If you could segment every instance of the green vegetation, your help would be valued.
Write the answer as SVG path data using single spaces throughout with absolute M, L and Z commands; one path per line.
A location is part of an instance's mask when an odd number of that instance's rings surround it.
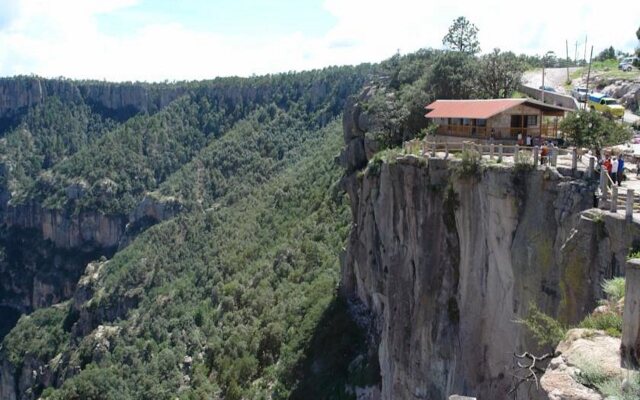
M 624 385 L 621 378 L 616 376 L 611 376 L 604 371 L 601 367 L 594 363 L 586 360 L 582 360 L 576 364 L 580 371 L 576 377 L 579 383 L 592 389 L 596 390 L 608 398 L 619 400 L 634 400 L 640 398 L 640 375 L 636 372 L 631 372 L 628 381 Z
M 246 172 L 246 178 L 254 172 L 265 174 L 291 150 L 307 138 L 302 132 L 317 129 L 341 113 L 347 96 L 360 88 L 372 66 L 363 65 L 358 67 L 329 68 L 297 74 L 284 74 L 246 79 L 229 78 L 199 83 L 181 83 L 176 89 L 182 87 L 187 93 L 162 110 L 153 114 L 140 114 L 119 124 L 102 116 L 104 110 L 95 110 L 78 100 L 63 102 L 53 97 L 28 113 L 16 129 L 6 134 L 7 141 L 0 143 L 0 156 L 8 167 L 2 170 L 0 182 L 11 191 L 13 204 L 36 200 L 49 208 L 78 212 L 85 210 L 99 211 L 110 214 L 128 214 L 148 191 L 156 190 L 176 172 L 208 146 L 213 146 L 208 152 L 217 152 L 235 142 L 234 151 L 211 161 L 213 169 L 201 184 L 215 183 L 219 195 L 225 191 L 223 187 L 235 183 L 226 181 L 234 172 L 246 169 L 245 164 L 253 163 Z M 247 141 L 247 150 L 241 147 L 240 137 L 259 125 L 265 131 Z M 179 191 L 185 196 L 187 190 L 179 189 L 175 179 L 164 188 L 164 192 Z M 141 85 L 152 94 L 164 86 Z M 236 131 L 222 142 L 215 144 L 235 127 Z M 268 135 L 282 129 L 278 138 Z M 192 201 L 195 193 L 188 193 L 187 200 Z M 68 188 L 78 188 L 71 197 Z
M 63 323 L 68 311 L 68 305 L 58 305 L 60 306 L 37 310 L 30 315 L 21 317 L 15 329 L 7 335 L 1 345 L 7 349 L 7 359 L 15 366 L 21 366 L 24 359 L 27 354 L 34 357 L 42 359 L 51 359 L 65 346 L 69 336 L 63 329 Z
M 2 342 L 0 357 L 13 365 L 18 375 L 26 362 L 51 368 L 53 387 L 44 388 L 39 381 L 29 390 L 45 399 L 224 399 L 355 398 L 348 386 L 377 384 L 380 379 L 376 356 L 367 352 L 366 334 L 349 315 L 349 304 L 337 295 L 340 256 L 350 227 L 349 209 L 338 186 L 343 171 L 333 162 L 344 142 L 339 120 L 348 96 L 359 91 L 366 81 L 372 81 L 369 96 L 360 105 L 372 128 L 368 133 L 386 147 L 371 160 L 366 173 L 379 174 L 382 161 L 393 164 L 402 151 L 397 145 L 426 128 L 423 106 L 438 96 L 474 95 L 487 89 L 468 79 L 483 60 L 463 53 L 423 50 L 411 55 L 397 55 L 377 66 L 342 67 L 292 74 L 140 86 L 152 101 L 148 109 L 109 109 L 82 96 L 110 89 L 106 83 L 42 80 L 47 89 L 58 83 L 69 90 L 1 123 L 4 137 L 0 144 L 0 188 L 13 206 L 55 209 L 65 218 L 87 212 L 125 217 L 134 211 L 144 197 L 176 199 L 183 206 L 181 214 L 138 233 L 113 255 L 90 244 L 79 253 L 78 262 L 107 255 L 90 289 L 74 300 L 24 316 Z M 21 268 L 22 260 L 34 252 L 34 268 L 45 272 L 61 258 L 74 257 L 50 249 L 37 253 L 42 237 L 34 231 L 13 232 L 2 226 L 0 233 L 1 262 L 27 283 L 33 271 Z M 463 156 L 475 172 L 480 171 L 477 155 Z M 449 317 L 457 320 L 457 304 L 449 303 Z M 510 88 L 497 88 L 499 96 L 510 96 Z M 136 84 L 123 83 L 116 86 L 138 91 Z M 175 100 L 160 108 L 164 94 Z M 19 77 L 18 83 L 33 84 L 33 78 Z M 453 209 L 458 201 L 451 194 L 447 204 Z
M 632 134 L 631 130 L 626 126 L 596 112 L 584 110 L 580 110 L 573 113 L 569 113 L 560 124 L 560 129 L 564 132 L 571 143 L 577 146 L 599 149 L 605 146 L 623 143 L 629 140 Z
M 543 312 L 534 304 L 530 304 L 528 314 L 526 318 L 516 322 L 524 325 L 529 331 L 538 344 L 539 346 L 548 348 L 552 352 L 559 342 L 564 339 L 567 329 L 559 322 Z
M 304 361 L 319 323 L 335 298 L 335 290 L 338 280 L 338 255 L 348 231 L 348 207 L 341 199 L 335 204 L 332 186 L 342 172 L 333 164 L 332 156 L 341 146 L 340 124 L 333 123 L 326 129 L 317 131 L 314 139 L 306 144 L 312 152 L 229 206 L 213 211 L 189 213 L 151 228 L 107 263 L 98 285 L 102 288 L 92 301 L 96 309 L 123 307 L 122 300 L 135 292 L 139 304 L 121 320 L 105 320 L 100 323 L 119 327 L 122 333 L 112 337 L 108 355 L 99 357 L 62 333 L 58 342 L 53 342 L 43 359 L 61 352 L 82 360 L 81 372 L 57 390 L 47 392 L 48 398 L 85 398 L 96 392 L 108 399 L 117 392 L 119 398 L 174 398 L 179 391 L 182 398 L 201 398 L 219 392 L 223 398 L 261 398 L 272 394 L 277 398 L 285 398 L 299 385 L 305 385 L 305 376 L 310 373 Z M 7 349 L 20 355 L 40 353 L 40 341 L 16 341 L 12 338 L 24 337 L 23 327 L 24 319 L 6 341 Z M 362 335 L 352 326 L 353 335 L 345 337 L 344 345 L 354 353 L 361 345 Z M 182 359 L 186 356 L 193 357 L 189 384 L 184 388 Z M 97 371 L 105 371 L 118 386 L 103 387 Z M 36 320 L 27 328 L 36 333 L 50 325 L 48 321 Z M 60 330 L 66 313 L 58 311 L 58 318 L 53 326 Z M 322 326 L 330 327 L 333 320 L 325 318 Z
M 602 285 L 603 290 L 606 295 L 607 301 L 613 304 L 617 303 L 624 297 L 625 293 L 625 278 L 621 277 L 617 277 L 609 280 L 606 280 Z
M 425 49 L 408 55 L 396 55 L 380 64 L 380 79 L 375 82 L 377 88 L 368 92 L 369 96 L 360 103 L 370 120 L 370 133 L 383 149 L 400 146 L 403 141 L 426 135 L 427 121 L 424 117 L 424 106 L 437 99 L 493 98 L 491 97 L 510 98 L 514 92 L 526 65 L 525 57 L 508 52 L 501 52 L 497 49 L 488 55 L 477 57 L 466 52 Z
M 515 173 L 520 173 L 532 170 L 534 166 L 533 162 L 533 158 L 530 152 L 525 150 L 526 151 L 520 151 L 514 155 L 514 169 Z
M 352 398 L 347 385 L 374 384 L 380 379 L 376 360 L 368 354 L 363 331 L 351 319 L 346 301 L 338 297 L 339 259 L 349 228 L 349 208 L 336 185 L 343 172 L 333 161 L 343 144 L 339 118 L 347 97 L 363 85 L 370 65 L 219 82 L 225 93 L 210 89 L 213 83 L 185 84 L 189 91 L 160 111 L 112 120 L 91 105 L 52 98 L 28 111 L 0 144 L 4 190 L 13 192 L 12 204 L 38 203 L 74 214 L 86 211 L 128 215 L 146 194 L 173 197 L 185 205 L 183 213 L 141 233 L 102 266 L 89 301 L 44 308 L 22 318 L 1 344 L 0 355 L 20 371 L 25 361 L 52 366 L 56 387 L 43 388 L 39 382 L 31 389 L 35 396 L 51 399 L 298 398 Z M 28 241 L 28 234 L 2 232 L 2 262 L 19 269 L 21 259 L 40 245 L 38 240 Z M 48 250 L 43 256 L 65 256 Z M 96 335 L 99 324 L 107 333 Z M 45 261 L 34 262 L 40 269 Z
M 593 61 L 591 68 L 591 80 L 590 87 L 594 87 L 601 84 L 601 81 L 611 79 L 632 79 L 638 76 L 637 72 L 624 72 L 618 69 L 618 65 L 619 63 L 617 59 L 608 59 L 601 61 Z M 582 77 L 586 77 L 588 70 L 588 65 L 577 69 L 570 74 L 571 79 L 576 79 Z
M 458 51 L 462 53 L 475 54 L 480 51 L 480 45 L 477 36 L 478 31 L 477 27 L 463 16 L 459 16 L 450 27 L 448 32 L 443 39 L 443 45 L 451 49 Z
M 602 285 L 606 298 L 600 302 L 607 307 L 605 311 L 589 315 L 577 325 L 581 328 L 599 330 L 605 331 L 609 335 L 615 337 L 620 337 L 622 332 L 622 316 L 617 306 L 618 302 L 624 297 L 625 283 L 624 278 L 617 277 L 609 280 L 605 280 Z M 570 327 L 565 327 L 558 321 L 540 310 L 535 304 L 531 304 L 526 318 L 518 321 L 517 322 L 525 325 L 533 337 L 540 346 L 548 346 L 552 351 L 563 338 Z
M 459 166 L 458 173 L 463 177 L 478 177 L 482 171 L 481 166 L 482 158 L 481 153 L 474 149 L 464 149 L 460 155 L 461 157 L 461 162 Z

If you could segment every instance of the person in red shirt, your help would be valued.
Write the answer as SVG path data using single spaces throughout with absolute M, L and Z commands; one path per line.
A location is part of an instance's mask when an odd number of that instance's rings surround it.
M 603 167 L 606 169 L 609 176 L 610 177 L 611 177 L 612 169 L 612 164 L 611 160 L 609 156 L 606 156 L 606 158 L 604 162 L 603 163 Z M 607 187 L 609 184 L 609 180 L 607 183 Z

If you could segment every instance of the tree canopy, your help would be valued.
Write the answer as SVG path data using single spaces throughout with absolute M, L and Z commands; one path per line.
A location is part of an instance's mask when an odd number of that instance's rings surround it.
M 447 48 L 458 51 L 463 53 L 474 54 L 478 53 L 480 50 L 480 46 L 477 37 L 478 30 L 476 26 L 465 18 L 464 16 L 459 16 L 450 27 L 448 32 L 443 39 L 443 43 Z
M 560 128 L 567 136 L 571 142 L 577 146 L 599 149 L 605 146 L 623 143 L 629 140 L 631 136 L 631 132 L 629 128 L 595 111 L 581 110 L 576 112 L 570 113 L 564 118 L 560 124 Z
M 517 89 L 526 66 L 513 52 L 505 52 L 501 53 L 497 47 L 493 52 L 481 57 L 478 65 L 476 77 L 478 97 L 491 98 L 508 98 Z
M 600 52 L 596 58 L 596 61 L 605 61 L 611 59 L 615 59 L 616 57 L 616 52 L 613 46 L 609 46 L 611 47 L 606 48 Z

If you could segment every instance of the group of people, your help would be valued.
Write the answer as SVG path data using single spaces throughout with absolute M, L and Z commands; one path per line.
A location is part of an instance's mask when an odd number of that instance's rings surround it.
M 603 168 L 605 168 L 614 184 L 618 183 L 618 186 L 621 186 L 621 183 L 624 178 L 624 159 L 622 155 L 618 157 L 615 156 L 611 157 L 607 155 L 602 163 Z

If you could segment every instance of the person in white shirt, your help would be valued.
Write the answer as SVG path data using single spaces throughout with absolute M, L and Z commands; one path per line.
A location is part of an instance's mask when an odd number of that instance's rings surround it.
M 614 185 L 617 181 L 618 164 L 619 164 L 618 158 L 614 156 L 612 161 L 612 165 L 611 178 L 614 183 Z

